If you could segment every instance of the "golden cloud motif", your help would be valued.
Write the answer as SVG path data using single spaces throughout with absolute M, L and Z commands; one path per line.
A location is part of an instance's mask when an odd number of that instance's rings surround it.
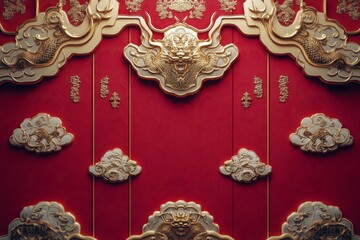
M 38 113 L 35 117 L 31 118 L 27 118 L 20 124 L 20 128 L 15 129 L 9 139 L 11 145 L 23 147 L 29 151 L 33 151 L 37 153 L 47 153 L 60 151 L 62 148 L 62 146 L 66 146 L 72 142 L 74 138 L 72 134 L 67 132 L 65 127 L 63 127 L 60 119 L 56 117 L 52 117 L 48 114 L 44 113 Z

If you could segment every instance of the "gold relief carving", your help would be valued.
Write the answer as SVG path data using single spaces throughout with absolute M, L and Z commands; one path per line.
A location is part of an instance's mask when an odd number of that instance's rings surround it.
M 24 2 L 26 0 L 4 0 L 3 3 L 4 9 L 3 13 L 2 13 L 5 20 L 9 20 L 13 18 L 15 14 L 19 13 L 22 14 L 26 13 L 26 8 Z
M 143 0 L 125 0 L 125 3 L 127 7 L 127 11 L 128 10 L 131 12 L 136 12 L 141 10 L 141 7 Z
M 131 176 L 137 176 L 141 171 L 141 167 L 137 165 L 137 162 L 129 159 L 129 157 L 123 154 L 122 150 L 118 148 L 114 149 L 106 152 L 99 162 L 89 167 L 89 173 L 96 177 L 102 177 L 105 181 L 109 181 L 112 183 L 124 182 Z
M 80 100 L 79 89 L 80 91 L 80 84 L 81 82 L 79 76 L 75 75 L 76 76 L 71 76 L 70 79 L 71 89 L 70 94 L 70 98 L 74 103 L 78 103 Z
M 325 82 L 332 83 L 343 83 L 360 80 L 360 48 L 358 44 L 354 42 L 347 42 L 347 37 L 344 29 L 335 21 L 328 20 L 325 13 L 318 12 L 314 8 L 306 6 L 301 3 L 300 8 L 295 17 L 293 23 L 288 26 L 282 26 L 276 16 L 276 7 L 272 0 L 247 0 L 244 4 L 244 8 L 246 20 L 250 27 L 258 27 L 260 32 L 260 38 L 263 44 L 272 52 L 276 54 L 290 54 L 295 58 L 298 65 L 303 68 L 305 73 L 310 76 L 320 76 Z
M 193 202 L 187 202 L 180 200 L 176 202 L 168 202 L 160 206 L 160 211 L 156 211 L 149 219 L 148 223 L 143 226 L 143 231 L 142 235 L 134 236 L 130 236 L 127 240 L 141 240 L 150 239 L 173 240 L 204 239 L 219 240 L 234 240 L 231 237 L 219 234 L 219 226 L 213 222 L 213 217 L 207 212 L 201 210 L 201 206 Z
M 282 235 L 268 238 L 268 240 L 298 240 L 302 239 L 313 240 L 327 239 L 360 240 L 360 237 L 354 234 L 352 222 L 342 217 L 342 213 L 338 207 L 332 206 L 328 206 L 321 202 L 306 202 L 299 206 L 298 211 L 291 214 L 282 226 Z
M 163 30 L 156 30 L 152 25 L 151 28 L 159 32 L 164 32 L 164 38 L 160 41 L 153 41 L 151 38 L 152 33 L 149 33 L 149 38 L 143 38 L 142 45 L 138 46 L 130 43 L 124 50 L 125 56 L 137 72 L 139 76 L 148 79 L 155 79 L 159 82 L 161 87 L 166 93 L 181 97 L 196 93 L 201 88 L 203 80 L 210 79 L 220 78 L 228 68 L 238 55 L 238 49 L 233 43 L 225 46 L 220 45 L 220 31 L 221 27 L 213 28 L 210 31 L 208 40 L 199 40 L 198 36 L 198 32 L 206 32 L 211 26 L 207 29 L 203 30 L 198 30 L 182 22 L 179 22 Z
M 295 14 L 295 11 L 292 9 L 293 5 L 293 0 L 286 0 L 282 3 L 284 4 L 279 4 L 277 0 L 275 3 L 277 13 L 276 14 L 279 22 L 284 23 L 282 24 L 288 25 L 293 22 L 292 21 L 292 20 Z M 298 1 L 295 2 L 299 5 L 301 4 L 301 1 L 296 0 Z
M 217 0 L 219 1 L 221 10 L 227 12 L 233 12 L 231 11 L 235 10 L 237 4 L 237 0 Z
M 110 99 L 111 104 L 114 109 L 117 109 L 119 106 L 121 98 L 120 100 L 119 96 L 117 92 L 114 92 L 112 95 L 112 97 Z
M 75 221 L 75 217 L 69 212 L 65 212 L 64 208 L 61 204 L 54 202 L 41 202 L 37 204 L 38 205 L 25 207 L 20 214 L 20 218 L 16 219 L 9 224 L 9 230 L 7 235 L 0 238 L 0 240 L 10 240 L 33 239 L 45 239 L 50 240 L 54 239 L 61 240 L 96 240 L 93 238 L 80 235 L 80 225 Z
M 255 76 L 254 79 L 254 84 L 255 86 L 254 91 L 254 95 L 259 99 L 263 97 L 263 80 L 260 78 Z
M 290 134 L 290 142 L 296 146 L 300 147 L 301 150 L 306 151 L 320 153 L 324 153 L 334 151 L 339 147 L 350 146 L 353 142 L 353 138 L 350 134 L 349 130 L 345 128 L 342 128 L 342 125 L 338 119 L 334 118 L 330 118 L 321 113 L 317 113 L 310 117 L 307 117 L 302 120 L 300 126 L 295 133 Z
M 156 5 L 156 11 L 158 12 L 160 19 L 170 18 L 174 18 L 173 17 L 172 11 L 181 12 L 183 12 L 191 10 L 189 14 L 190 19 L 191 18 L 195 18 L 200 19 L 203 17 L 203 12 L 207 11 L 206 10 L 205 4 L 205 0 L 157 0 Z
M 249 183 L 255 181 L 260 177 L 264 177 L 269 175 L 271 173 L 272 167 L 261 162 L 259 158 L 255 152 L 244 148 L 241 148 L 238 153 L 238 154 L 233 156 L 230 160 L 225 161 L 224 165 L 220 167 L 220 172 L 225 175 L 231 175 L 233 179 L 240 182 Z
M 75 25 L 79 25 L 82 21 L 83 22 L 86 15 L 86 11 L 88 3 L 86 1 L 85 3 L 81 5 L 78 0 L 70 0 L 70 5 L 71 7 L 69 11 L 68 10 L 68 14 L 71 20 L 70 21 L 71 23 Z
M 243 95 L 243 96 L 241 100 L 242 104 L 245 109 L 247 109 L 251 106 L 252 100 L 252 99 L 249 93 L 247 92 L 246 91 Z
M 23 147 L 29 151 L 33 151 L 37 153 L 47 153 L 60 151 L 62 148 L 62 146 L 66 146 L 72 142 L 74 138 L 72 134 L 67 132 L 65 127 L 63 127 L 60 119 L 56 117 L 52 117 L 48 114 L 42 113 L 38 113 L 35 117 L 31 118 L 27 118 L 20 124 L 20 128 L 15 129 L 9 140 L 12 145 L 20 147 Z
M 359 0 L 338 0 L 337 11 L 335 11 L 339 14 L 348 14 L 351 19 L 355 21 L 359 19 L 360 17 L 360 13 L 359 8 L 360 10 L 360 4 Z
M 280 102 L 285 103 L 289 96 L 288 84 L 289 82 L 288 76 L 282 75 L 279 78 L 279 90 L 280 94 L 279 99 Z
M 109 93 L 108 85 L 109 83 L 109 78 L 106 76 L 100 80 L 100 97 L 104 99 L 106 98 Z

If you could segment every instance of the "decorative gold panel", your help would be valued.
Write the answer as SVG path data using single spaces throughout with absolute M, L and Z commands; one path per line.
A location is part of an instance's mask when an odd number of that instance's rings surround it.
M 137 162 L 129 159 L 128 156 L 124 155 L 121 149 L 115 147 L 115 149 L 107 151 L 101 159 L 101 161 L 89 167 L 89 173 L 96 177 L 102 177 L 105 181 L 109 181 L 113 183 L 122 182 L 127 180 L 130 176 L 134 176 L 138 175 L 141 171 L 141 167 L 137 165 Z
M 206 10 L 205 4 L 205 0 L 157 0 L 156 3 L 156 11 L 157 11 L 160 18 L 161 19 L 169 18 L 173 18 L 174 17 L 172 11 L 180 12 L 191 11 L 189 12 L 189 16 L 190 18 L 194 18 L 201 19 L 203 16 L 203 12 L 207 11 Z
M 321 202 L 305 202 L 299 207 L 297 212 L 292 213 L 282 227 L 282 235 L 277 237 L 271 237 L 267 240 L 317 240 L 324 239 L 331 240 L 329 239 L 348 240 L 360 240 L 360 236 L 355 235 L 353 231 L 353 226 L 350 221 L 342 217 L 342 213 L 338 207 L 328 206 Z
M 271 173 L 272 167 L 261 162 L 259 158 L 255 152 L 244 148 L 241 148 L 238 153 L 238 154 L 233 156 L 230 160 L 225 161 L 224 165 L 220 167 L 220 172 L 225 175 L 230 175 L 236 181 L 247 183 L 249 183 L 256 180 L 260 177 L 265 177 Z
M 61 240 L 95 240 L 94 238 L 82 236 L 80 233 L 80 225 L 75 221 L 75 217 L 70 213 L 65 211 L 63 206 L 56 202 L 41 202 L 37 204 L 38 205 L 25 207 L 20 213 L 20 217 L 10 223 L 8 229 L 8 235 L 0 237 L 0 240 L 6 240 L 39 239 L 54 240 L 52 239 Z
M 219 234 L 219 226 L 213 222 L 213 217 L 207 212 L 201 210 L 201 206 L 193 202 L 187 202 L 180 200 L 176 202 L 168 202 L 160 206 L 160 211 L 156 211 L 153 215 L 149 217 L 149 222 L 144 225 L 142 235 L 129 237 L 128 240 L 148 240 L 152 239 L 171 240 L 205 239 L 212 240 L 233 240 L 231 237 Z
M 72 134 L 67 132 L 65 127 L 63 127 L 60 119 L 56 117 L 52 117 L 48 114 L 44 113 L 38 113 L 35 117 L 31 118 L 27 118 L 20 124 L 20 128 L 15 129 L 9 140 L 11 144 L 15 146 L 22 147 L 30 151 L 33 151 L 37 153 L 47 153 L 60 151 L 62 148 L 62 146 L 66 146 L 72 142 L 74 138 Z
M 330 118 L 326 116 L 322 113 L 318 113 L 303 119 L 300 126 L 295 133 L 290 134 L 290 142 L 296 146 L 299 146 L 301 150 L 319 153 L 324 153 L 334 151 L 339 147 L 348 146 L 353 143 L 353 138 L 350 134 L 349 130 L 345 128 L 342 128 L 342 125 L 338 119 L 334 118 Z

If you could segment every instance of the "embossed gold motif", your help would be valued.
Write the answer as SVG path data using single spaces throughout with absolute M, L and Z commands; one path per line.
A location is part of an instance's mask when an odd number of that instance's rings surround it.
M 120 100 L 119 96 L 117 92 L 114 92 L 112 95 L 112 97 L 110 99 L 111 104 L 114 109 L 117 109 L 119 106 L 121 98 Z
M 12 145 L 20 147 L 24 147 L 29 151 L 33 151 L 37 153 L 45 153 L 56 152 L 62 149 L 62 146 L 66 146 L 72 142 L 74 138 L 72 134 L 67 132 L 60 119 L 56 117 L 52 117 L 48 114 L 42 113 L 38 113 L 35 117 L 26 119 L 20 124 L 20 128 L 15 129 L 9 140 Z
M 288 76 L 282 75 L 279 78 L 279 89 L 280 93 L 279 100 L 280 102 L 285 103 L 289 96 L 289 92 L 288 87 L 289 80 Z
M 292 8 L 293 6 L 293 0 L 286 0 L 282 3 L 284 4 L 279 4 L 277 0 L 275 3 L 275 4 L 277 12 L 277 17 L 279 21 L 280 22 L 286 24 L 284 25 L 289 25 L 292 21 L 293 16 L 294 18 L 295 12 Z
M 311 240 L 329 239 L 354 240 L 360 240 L 360 236 L 354 234 L 352 222 L 342 217 L 342 213 L 338 207 L 328 206 L 321 202 L 305 202 L 299 206 L 298 211 L 291 214 L 283 225 L 282 228 L 282 235 L 280 236 L 267 238 L 270 240 L 298 240 L 302 239 Z
M 201 206 L 193 202 L 187 202 L 180 200 L 176 202 L 168 202 L 160 206 L 160 211 L 156 211 L 153 215 L 149 217 L 149 222 L 144 225 L 142 235 L 134 236 L 130 236 L 127 240 L 143 240 L 148 239 L 175 240 L 205 239 L 212 240 L 234 240 L 231 237 L 219 234 L 219 226 L 213 222 L 213 217 L 207 212 L 201 210 Z
M 116 147 L 115 149 L 107 151 L 101 159 L 101 161 L 89 167 L 89 173 L 96 177 L 101 177 L 105 180 L 113 183 L 122 182 L 126 181 L 130 176 L 134 176 L 138 175 L 141 171 L 141 167 L 137 165 L 137 162 L 129 159 L 129 157 L 123 154 L 122 150 Z
M 71 88 L 70 95 L 70 99 L 75 103 L 79 102 L 80 100 L 80 96 L 79 92 L 80 88 L 80 84 L 81 82 L 79 76 L 75 75 L 76 76 L 71 76 L 70 79 Z
M 86 11 L 88 3 L 86 1 L 84 4 L 80 4 L 78 0 L 70 0 L 70 9 L 68 12 L 69 18 L 70 16 L 71 21 L 74 25 L 78 25 L 83 22 L 86 15 Z
M 255 76 L 254 79 L 254 83 L 255 87 L 254 90 L 254 94 L 258 99 L 262 98 L 263 94 L 263 80 L 260 78 Z
M 320 153 L 324 153 L 334 151 L 338 149 L 338 147 L 350 146 L 353 142 L 353 138 L 350 134 L 349 130 L 345 128 L 342 128 L 342 125 L 338 119 L 334 118 L 330 118 L 321 113 L 318 113 L 303 119 L 300 126 L 295 133 L 290 134 L 290 142 L 296 146 L 300 147 L 301 150 L 306 151 Z
M 351 19 L 355 21 L 359 19 L 360 17 L 360 4 L 359 0 L 338 0 L 337 11 L 335 11 L 339 14 L 348 14 L 348 15 Z
M 256 181 L 259 177 L 263 177 L 267 176 L 271 173 L 272 167 L 261 162 L 259 158 L 255 152 L 244 148 L 241 148 L 238 153 L 238 154 L 233 156 L 230 160 L 225 161 L 224 165 L 220 167 L 220 172 L 225 175 L 231 175 L 233 179 L 240 182 L 249 183 L 253 181 Z
M 160 19 L 171 18 L 173 18 L 173 14 L 172 11 L 181 12 L 183 12 L 191 10 L 189 14 L 190 19 L 191 18 L 195 18 L 200 19 L 203 17 L 203 12 L 207 11 L 206 10 L 205 4 L 205 0 L 157 0 L 156 5 L 156 11 L 158 12 Z
M 104 99 L 106 98 L 109 93 L 108 85 L 109 83 L 109 78 L 106 76 L 100 80 L 100 97 Z
M 70 213 L 65 211 L 63 206 L 56 202 L 41 202 L 37 204 L 38 205 L 25 207 L 20 214 L 20 218 L 16 219 L 10 223 L 8 228 L 9 230 L 7 235 L 0 238 L 0 240 L 19 240 L 26 239 L 67 240 L 96 240 L 93 238 L 80 235 L 80 225 L 75 221 L 75 217 Z
M 20 13 L 18 14 L 22 14 L 26 13 L 26 8 L 24 2 L 26 0 L 4 0 L 3 3 L 4 8 L 3 13 L 2 13 L 5 20 L 9 20 L 13 18 L 15 14 Z
M 221 10 L 227 12 L 233 12 L 231 11 L 235 10 L 235 8 L 238 2 L 236 1 L 238 0 L 218 0 L 220 4 Z
M 252 101 L 252 99 L 249 93 L 247 92 L 246 91 L 243 95 L 242 99 L 241 100 L 243 107 L 246 109 L 250 108 Z
M 143 0 L 125 0 L 125 3 L 127 7 L 127 11 L 128 10 L 131 12 L 136 12 L 142 9 L 141 8 L 141 7 Z
M 149 38 L 143 38 L 142 45 L 138 46 L 130 43 L 124 50 L 125 56 L 137 72 L 139 76 L 148 79 L 155 79 L 159 81 L 161 88 L 167 93 L 180 97 L 195 93 L 201 88 L 203 80 L 217 78 L 221 77 L 238 55 L 238 49 L 233 43 L 222 47 L 219 40 L 220 28 L 215 29 L 209 33 L 210 40 L 199 40 L 198 35 L 199 31 L 185 23 L 178 23 L 158 32 L 164 32 L 164 38 L 160 41 L 154 41 Z M 151 32 L 148 36 L 151 37 Z

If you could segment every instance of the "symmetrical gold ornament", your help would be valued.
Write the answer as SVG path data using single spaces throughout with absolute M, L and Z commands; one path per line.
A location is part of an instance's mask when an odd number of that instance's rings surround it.
M 109 78 L 106 76 L 100 80 L 100 97 L 104 99 L 106 98 L 109 93 L 108 85 L 109 83 Z
M 79 76 L 75 75 L 76 76 L 71 76 L 70 79 L 71 88 L 70 93 L 70 99 L 75 103 L 79 102 L 80 100 L 80 96 L 79 92 L 80 88 L 80 84 L 81 82 Z
M 115 149 L 107 151 L 101 159 L 101 161 L 89 167 L 89 173 L 96 177 L 102 177 L 105 181 L 109 181 L 113 183 L 123 182 L 127 180 L 130 176 L 134 176 L 138 175 L 141 171 L 141 167 L 137 165 L 137 162 L 129 159 L 128 156 L 124 155 L 121 149 L 115 147 Z
M 220 172 L 225 175 L 231 175 L 233 179 L 240 182 L 249 183 L 256 180 L 260 177 L 265 177 L 269 175 L 272 171 L 272 167 L 261 162 L 259 158 L 255 152 L 244 148 L 241 148 L 238 153 L 238 154 L 233 156 L 230 160 L 225 161 L 224 165 L 220 167 Z
M 120 100 L 119 96 L 117 92 L 114 92 L 112 95 L 112 97 L 110 99 L 111 104 L 114 109 L 117 109 L 119 106 L 121 98 Z
M 143 226 L 143 231 L 142 235 L 128 237 L 128 240 L 148 240 L 152 239 L 171 240 L 205 239 L 212 240 L 234 240 L 231 237 L 219 234 L 219 226 L 213 222 L 213 217 L 207 212 L 201 210 L 201 206 L 193 202 L 187 202 L 180 200 L 176 202 L 168 202 L 160 206 L 160 211 L 156 211 L 153 215 L 149 217 L 149 222 Z
M 235 10 L 235 8 L 238 2 L 236 1 L 238 0 L 217 0 L 219 1 L 221 10 L 227 12 L 233 12 L 231 11 Z
M 136 12 L 142 9 L 141 8 L 141 7 L 143 0 L 125 0 L 125 3 L 127 7 L 127 11 L 128 10 L 131 12 Z
M 319 240 L 324 239 L 331 240 L 329 239 L 348 240 L 360 240 L 360 236 L 354 234 L 352 222 L 342 217 L 342 213 L 338 207 L 328 206 L 321 202 L 305 202 L 299 207 L 297 212 L 292 213 L 282 227 L 282 235 L 280 236 L 267 238 L 270 240 Z
M 66 146 L 72 142 L 74 138 L 72 134 L 67 132 L 60 119 L 56 117 L 52 117 L 48 114 L 42 113 L 38 113 L 35 117 L 31 118 L 27 118 L 20 124 L 20 128 L 15 129 L 9 140 L 12 145 L 20 147 L 23 147 L 29 151 L 33 151 L 37 153 L 47 153 L 60 151 L 62 148 L 62 146 Z
M 290 134 L 290 142 L 296 146 L 300 147 L 301 150 L 306 151 L 320 153 L 324 153 L 334 151 L 339 147 L 350 146 L 353 142 L 353 138 L 350 134 L 349 130 L 345 128 L 342 128 L 342 125 L 338 119 L 334 118 L 330 118 L 321 113 L 317 113 L 309 117 L 304 118 L 301 122 L 300 126 L 295 133 Z
M 348 14 L 351 19 L 355 21 L 359 19 L 360 17 L 360 4 L 359 0 L 338 0 L 337 11 L 335 11 L 339 14 Z
M 241 100 L 243 107 L 246 109 L 250 108 L 252 101 L 252 99 L 249 93 L 247 92 L 246 91 L 243 95 L 242 99 Z
M 189 16 L 190 18 L 194 18 L 201 19 L 203 15 L 203 12 L 206 11 L 205 2 L 205 0 L 157 0 L 156 5 L 156 11 L 158 12 L 160 19 L 170 18 L 174 18 L 173 17 L 172 11 L 181 12 L 190 11 Z
M 278 83 L 279 81 L 279 94 L 280 92 L 279 100 L 280 102 L 285 103 L 289 96 L 289 92 L 288 87 L 289 80 L 288 76 L 282 75 L 279 78 Z
M 140 77 L 147 79 L 155 79 L 159 82 L 161 87 L 166 93 L 181 97 L 196 93 L 201 87 L 204 80 L 209 79 L 220 78 L 228 68 L 238 55 L 238 49 L 233 43 L 225 46 L 220 45 L 220 31 L 221 27 L 211 29 L 209 33 L 209 39 L 205 41 L 198 38 L 198 32 L 207 32 L 211 26 L 203 30 L 199 30 L 183 22 L 179 22 L 174 25 L 162 30 L 158 30 L 149 24 L 153 30 L 159 32 L 164 32 L 164 38 L 160 41 L 153 41 L 151 31 L 146 34 L 147 38 L 143 37 L 141 46 L 130 44 L 124 49 L 125 56 L 137 72 Z
M 3 5 L 4 9 L 2 14 L 5 20 L 9 20 L 13 18 L 15 14 L 19 13 L 22 14 L 26 13 L 26 8 L 24 2 L 26 0 L 3 0 Z
M 263 80 L 260 78 L 255 76 L 254 79 L 254 83 L 255 87 L 254 90 L 254 94 L 258 99 L 262 98 L 263 94 Z
M 80 225 L 75 221 L 75 217 L 70 213 L 65 211 L 63 206 L 56 202 L 41 202 L 37 204 L 38 205 L 25 207 L 20 214 L 20 218 L 16 219 L 9 224 L 8 231 L 8 235 L 0 237 L 0 240 L 42 239 L 51 240 L 53 239 L 60 240 L 96 240 L 93 238 L 80 235 Z

